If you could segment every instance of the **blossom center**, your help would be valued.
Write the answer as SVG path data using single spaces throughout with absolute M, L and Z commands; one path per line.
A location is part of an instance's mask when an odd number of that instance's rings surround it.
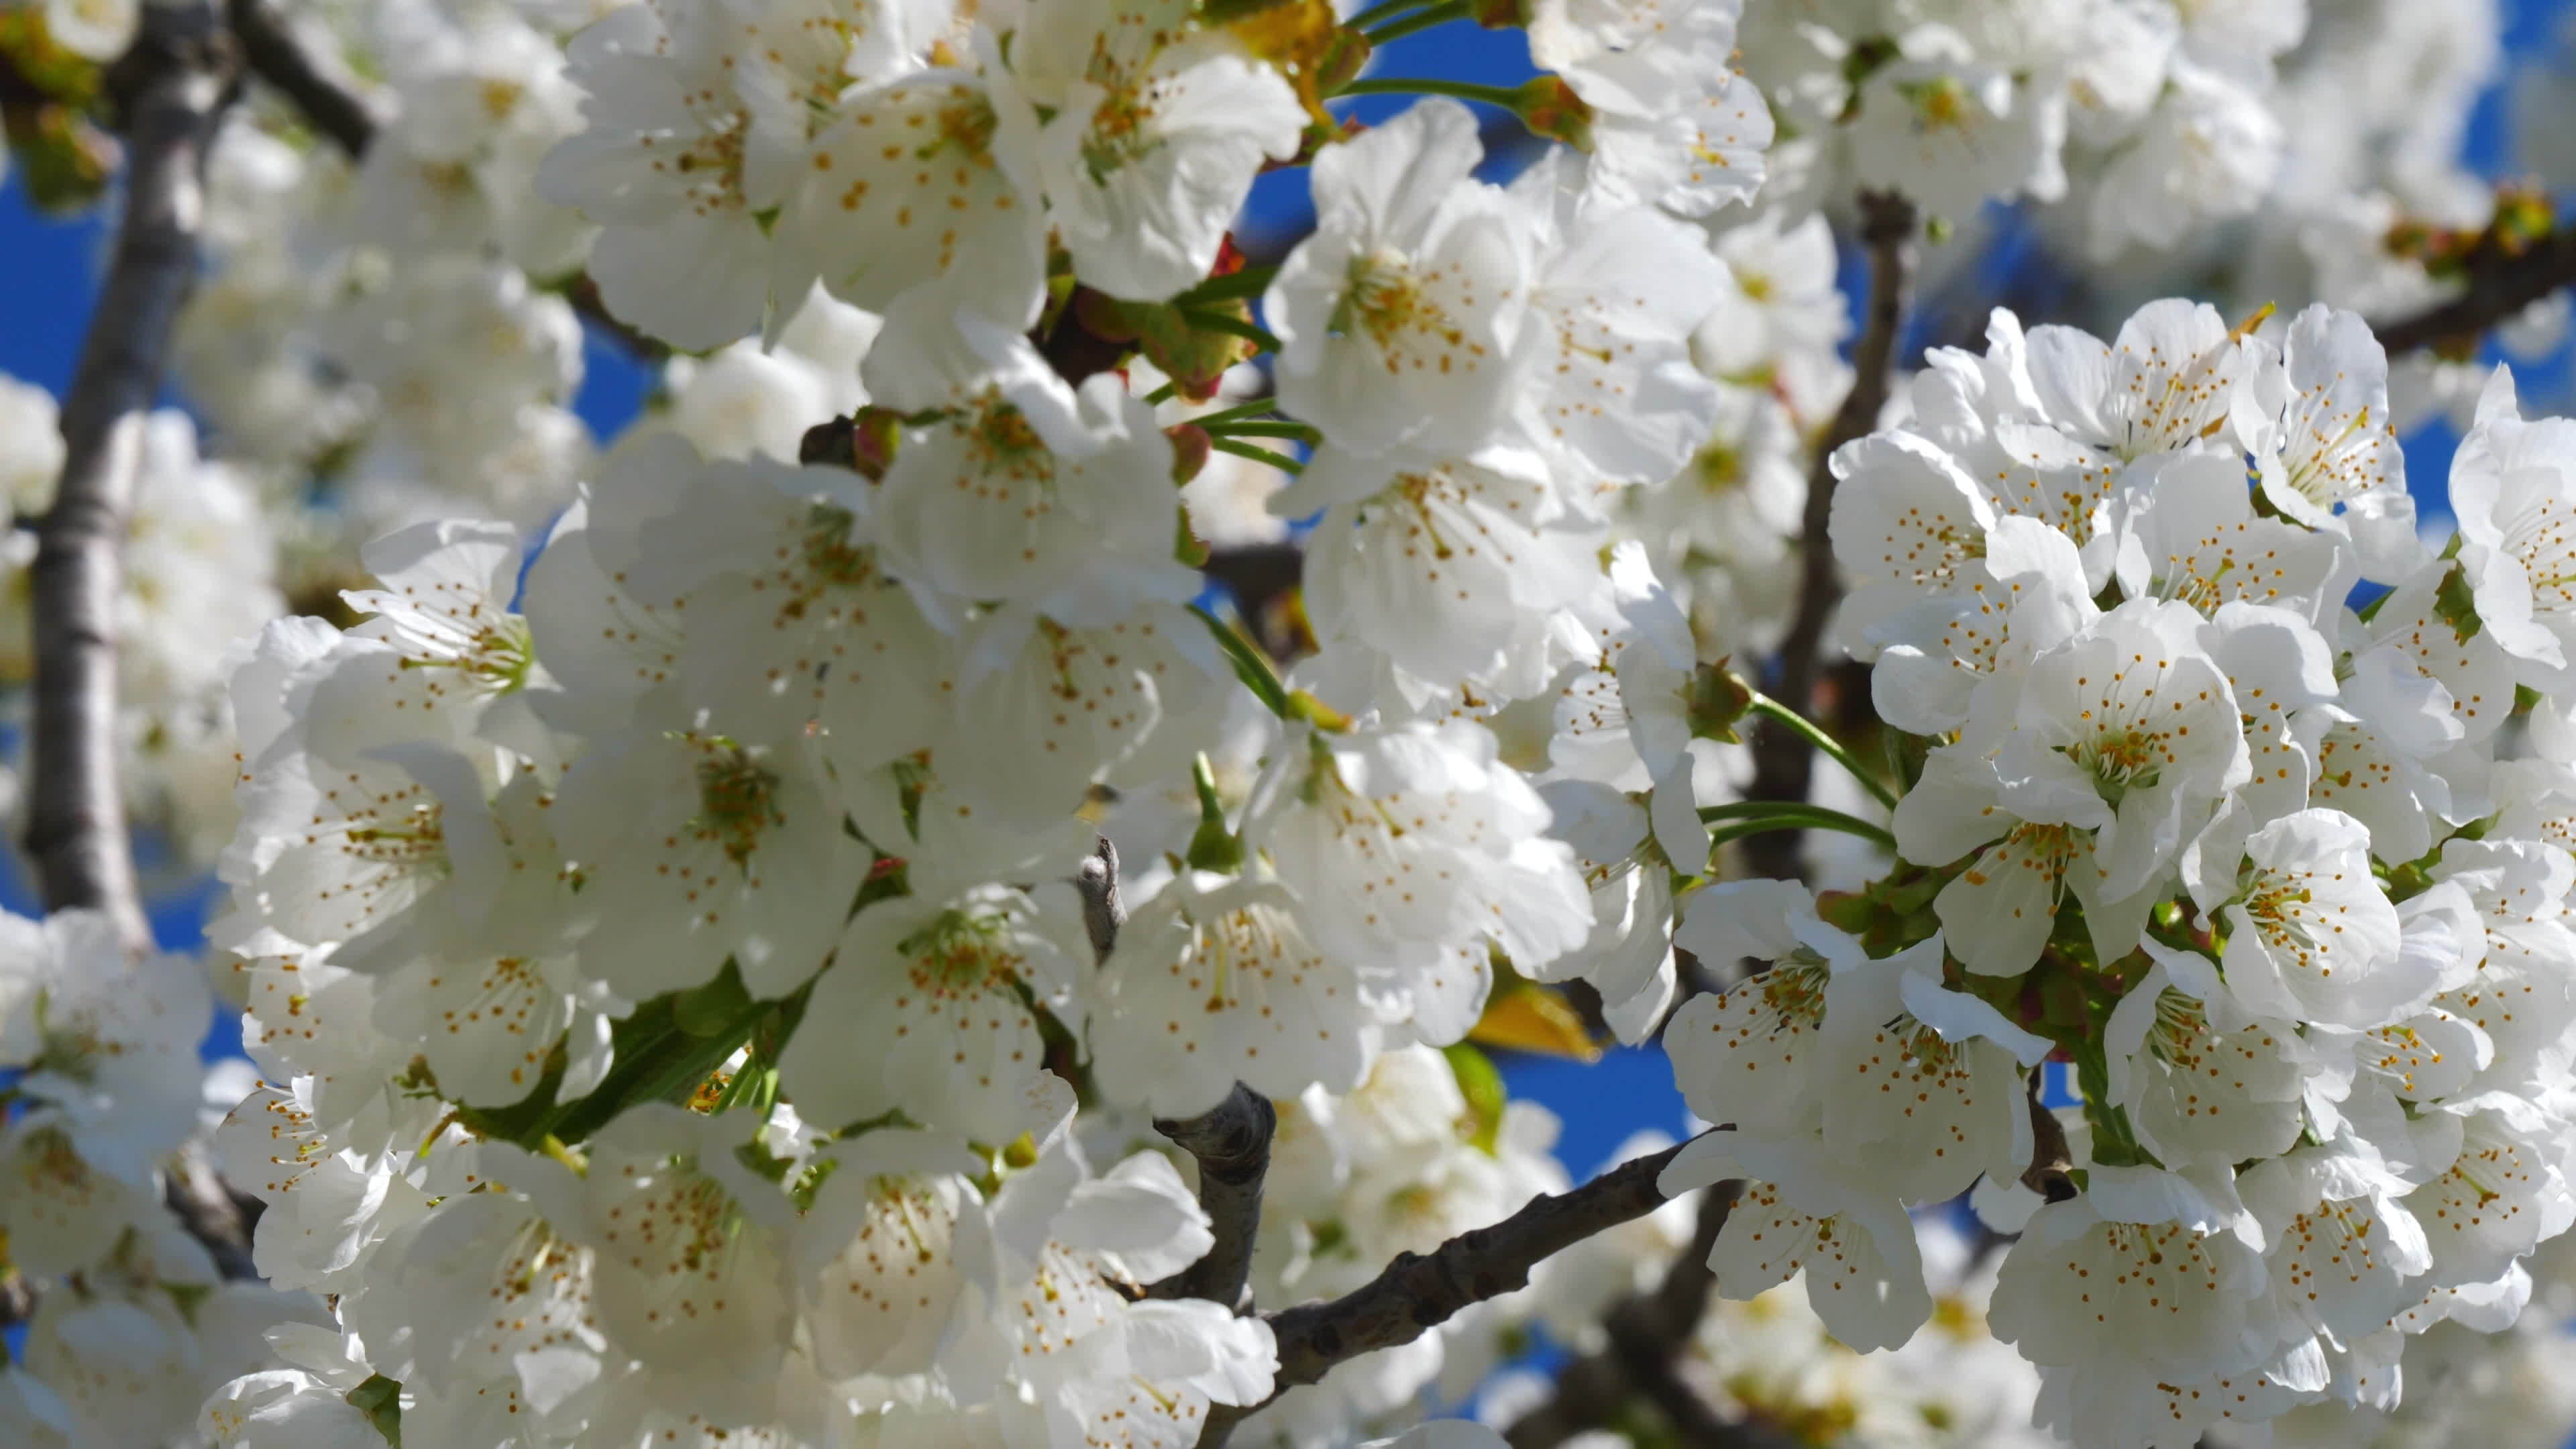
M 2116 806 L 2128 790 L 2150 788 L 2158 782 L 2161 766 L 2170 756 L 2163 733 L 2133 726 L 2124 729 L 2104 731 L 2067 748 L 2068 755 L 2092 776 L 2104 800 Z
M 2178 1069 L 2191 1072 L 2200 1068 L 2210 1047 L 2210 1032 L 2205 1004 L 2179 991 L 2168 988 L 2161 991 L 2154 1006 L 2154 1017 L 2148 1033 L 2147 1047 L 2157 1058 Z
M 949 909 L 899 943 L 897 949 L 907 961 L 912 985 L 939 1000 L 1009 990 L 1017 979 L 1022 957 L 1009 943 L 1005 921 L 997 916 Z
M 775 796 L 779 778 L 738 747 L 714 746 L 699 762 L 700 809 L 690 826 L 698 839 L 716 842 L 735 865 L 745 865 L 756 851 L 763 832 L 780 822 Z
M 417 791 L 406 791 L 407 805 L 400 795 L 373 816 L 374 824 L 353 823 L 345 832 L 348 854 L 366 863 L 412 870 L 433 869 L 444 864 L 443 809 L 437 800 L 417 797 Z
M 1053 480 L 1053 454 L 1023 411 L 990 389 L 975 404 L 963 431 L 970 468 L 956 480 L 960 490 L 973 488 L 973 473 L 997 474 L 1044 483 Z M 1031 504 L 1043 511 L 1044 504 Z
M 1438 305 L 1426 296 L 1409 258 L 1393 248 L 1380 248 L 1352 261 L 1344 296 L 1330 323 L 1331 330 L 1341 334 L 1361 333 L 1384 348 L 1409 332 L 1445 329 L 1456 341 L 1456 331 Z

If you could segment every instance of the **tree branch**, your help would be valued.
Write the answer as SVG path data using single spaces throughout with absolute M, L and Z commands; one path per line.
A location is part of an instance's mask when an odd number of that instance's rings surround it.
M 253 1256 L 253 1230 L 264 1204 L 234 1191 L 223 1181 L 205 1148 L 194 1140 L 184 1145 L 165 1162 L 163 1200 L 185 1231 L 209 1251 L 224 1278 L 238 1280 L 259 1278 Z
M 2453 300 L 2374 329 L 2388 356 L 2455 343 L 2472 346 L 2486 331 L 2576 280 L 2576 228 L 2561 227 L 2517 256 L 2491 252 L 2470 264 L 2468 291 Z
M 1792 709 L 1813 719 L 1823 636 L 1842 591 L 1828 532 L 1835 484 L 1830 460 L 1839 449 L 1873 430 L 1887 402 L 1910 289 L 1912 241 L 1917 227 L 1917 209 L 1900 192 L 1862 191 L 1860 237 L 1870 256 L 1871 285 L 1864 330 L 1854 353 L 1855 380 L 1813 455 L 1803 516 L 1800 586 L 1793 622 L 1781 648 L 1777 687 L 1768 692 Z M 1813 746 L 1794 732 L 1766 720 L 1754 737 L 1755 775 L 1746 795 L 1757 800 L 1804 801 L 1809 797 L 1813 770 Z M 1751 838 L 1746 844 L 1748 857 L 1760 875 L 1796 879 L 1803 831 L 1778 831 Z
M 92 908 L 107 913 L 131 948 L 149 947 L 119 785 L 118 620 L 123 582 L 121 553 L 140 466 L 146 420 L 162 384 L 168 342 L 195 280 L 205 202 L 202 179 L 205 152 L 230 93 L 238 56 L 209 4 L 145 5 L 136 43 L 109 72 L 128 164 L 126 198 L 111 265 L 60 417 L 67 458 L 53 502 L 39 523 L 32 575 L 35 657 L 26 838 L 49 909 Z
M 1402 1253 L 1371 1282 L 1335 1300 L 1302 1304 L 1264 1315 L 1277 1340 L 1280 1365 L 1272 1398 L 1291 1387 L 1318 1383 L 1334 1366 L 1373 1351 L 1408 1344 L 1469 1306 L 1525 1287 L 1535 1264 L 1584 1239 L 1652 1212 L 1666 1200 L 1656 1182 L 1661 1172 L 1681 1150 L 1678 1146 L 1624 1163 L 1566 1194 L 1542 1195 L 1498 1223 L 1459 1235 L 1427 1254 Z M 1252 1409 L 1212 1408 L 1200 1445 L 1221 1446 L 1234 1425 L 1259 1406 Z
M 1196 1159 L 1199 1171 L 1198 1200 L 1210 1219 L 1215 1241 L 1208 1253 L 1181 1273 L 1152 1286 L 1148 1294 L 1158 1298 L 1199 1298 L 1218 1302 L 1242 1312 L 1249 1308 L 1248 1285 L 1262 1209 L 1262 1197 L 1277 1118 L 1271 1101 L 1239 1082 L 1226 1100 L 1208 1112 L 1186 1120 L 1156 1119 L 1154 1128 Z
M 1119 856 L 1111 840 L 1097 836 L 1093 853 L 1082 861 L 1073 882 L 1082 900 L 1087 935 L 1094 950 L 1096 963 L 1104 961 L 1113 952 L 1119 931 L 1127 916 L 1119 885 Z
M 250 72 L 283 95 L 315 129 L 327 136 L 352 158 L 363 156 L 379 125 L 373 109 L 344 78 L 325 71 L 265 0 L 226 0 L 226 14 Z
M 1154 1128 L 1195 1159 L 1199 1170 L 1198 1200 L 1210 1219 L 1215 1243 L 1197 1263 L 1147 1289 L 1152 1298 L 1206 1298 L 1242 1312 L 1248 1310 L 1247 1289 L 1277 1114 L 1271 1101 L 1239 1082 L 1226 1099 L 1209 1111 L 1187 1119 L 1155 1119 Z M 1119 856 L 1107 837 L 1098 837 L 1092 854 L 1084 859 L 1074 878 L 1095 958 L 1104 962 L 1113 951 L 1127 912 L 1119 889 Z

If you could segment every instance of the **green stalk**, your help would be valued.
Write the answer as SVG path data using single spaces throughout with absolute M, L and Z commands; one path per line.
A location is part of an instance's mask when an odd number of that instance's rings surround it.
M 1204 429 L 1220 426 L 1233 421 L 1266 417 L 1276 414 L 1277 398 L 1265 396 L 1242 404 L 1198 416 L 1188 421 Z
M 1381 25 L 1361 31 L 1362 36 L 1373 46 L 1379 46 L 1397 38 L 1454 21 L 1469 18 L 1470 12 L 1465 0 L 1445 0 L 1422 11 L 1392 19 Z
M 1246 266 L 1235 272 L 1205 279 L 1173 299 L 1171 305 L 1186 309 L 1205 303 L 1241 299 L 1257 296 L 1266 290 L 1278 272 L 1277 265 Z
M 1424 0 L 1379 0 L 1353 15 L 1345 24 L 1354 27 L 1362 27 L 1376 22 L 1385 17 L 1409 11 L 1422 4 Z
M 1212 436 L 1255 437 L 1271 437 L 1297 440 L 1312 445 L 1322 441 L 1320 432 L 1310 425 L 1298 422 L 1241 419 L 1211 424 L 1203 419 L 1194 419 L 1195 424 Z
M 1224 652 L 1238 677 L 1274 715 L 1286 718 L 1289 712 L 1288 692 L 1271 662 L 1246 638 L 1201 606 L 1192 605 L 1191 610 L 1209 631 Z
M 1756 691 L 1747 712 L 1765 716 L 1789 727 L 1848 772 L 1883 805 L 1893 811 L 1899 799 L 1883 782 L 1863 767 L 1849 751 L 1829 734 L 1788 706 Z
M 1224 314 L 1201 309 L 1183 308 L 1180 315 L 1194 330 L 1217 332 L 1249 340 L 1265 351 L 1278 352 L 1285 346 L 1275 335 L 1254 323 Z
M 1783 812 L 1726 825 L 1712 832 L 1711 847 L 1769 832 L 1815 829 L 1826 829 L 1857 836 L 1893 853 L 1896 847 L 1892 835 L 1882 828 L 1837 811 L 1819 810 L 1812 814 L 1804 812 Z
M 1346 83 L 1335 95 L 1335 99 L 1369 95 L 1442 95 L 1468 101 L 1480 102 L 1518 113 L 1523 99 L 1519 88 L 1428 78 L 1394 78 L 1366 77 Z
M 1287 454 L 1253 446 L 1221 436 L 1212 435 L 1209 440 L 1212 448 L 1237 456 L 1269 464 L 1292 474 L 1303 473 L 1304 462 Z

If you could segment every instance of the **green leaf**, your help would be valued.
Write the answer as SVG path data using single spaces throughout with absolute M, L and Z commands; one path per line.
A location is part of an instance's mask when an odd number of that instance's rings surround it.
M 2435 594 L 2433 614 L 2454 631 L 2457 642 L 2465 644 L 2482 630 L 2483 622 L 2476 611 L 2472 589 L 2464 568 L 2455 565 L 2444 574 Z
M 360 1410 L 392 1449 L 401 1449 L 400 1383 L 377 1373 L 345 1394 L 344 1400 Z
M 1469 1109 L 1471 1127 L 1470 1144 L 1489 1154 L 1496 1152 L 1507 1096 L 1503 1080 L 1489 1057 L 1473 1044 L 1461 1042 L 1442 1049 Z
M 718 976 L 705 984 L 678 994 L 673 1003 L 673 1020 L 680 1028 L 693 1036 L 708 1037 L 722 1034 L 752 1003 L 734 962 L 729 959 Z

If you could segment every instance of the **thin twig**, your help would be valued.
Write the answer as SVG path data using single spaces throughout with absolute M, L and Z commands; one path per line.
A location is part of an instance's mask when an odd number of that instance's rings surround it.
M 263 1203 L 229 1189 L 202 1144 L 190 1141 L 164 1163 L 163 1200 L 187 1233 L 209 1251 L 223 1277 L 233 1280 L 256 1279 L 259 1275 L 253 1259 L 253 1231 Z
M 379 125 L 373 109 L 344 78 L 331 73 L 304 47 L 265 0 L 226 0 L 226 15 L 250 72 L 285 96 L 315 129 L 326 135 L 353 159 L 364 155 Z
M 1098 962 L 1105 961 L 1113 950 L 1127 913 L 1119 887 L 1119 856 L 1110 839 L 1097 836 L 1093 853 L 1082 861 L 1073 882 L 1082 900 L 1086 931 Z
M 2468 291 L 2451 301 L 2375 328 L 2377 337 L 2389 356 L 2452 343 L 2467 351 L 2490 329 L 2576 280 L 2576 228 L 2562 227 L 2517 256 L 2491 252 L 2470 264 Z
M 1535 1264 L 1584 1239 L 1650 1213 L 1666 1200 L 1656 1180 L 1680 1150 L 1678 1146 L 1624 1163 L 1565 1193 L 1540 1196 L 1503 1221 L 1453 1237 L 1428 1254 L 1400 1253 L 1373 1281 L 1335 1300 L 1302 1304 L 1263 1315 L 1276 1336 L 1279 1362 L 1274 1392 L 1318 1382 L 1336 1365 L 1374 1351 L 1410 1343 L 1465 1308 L 1522 1288 Z M 1253 1410 L 1218 1406 L 1211 1411 L 1200 1445 L 1221 1446 L 1235 1423 Z
M 136 43 L 108 75 L 128 163 L 126 197 L 111 264 L 60 416 L 67 458 L 52 504 L 39 523 L 31 584 L 35 660 L 26 836 L 49 908 L 105 911 L 131 949 L 151 945 L 126 829 L 119 778 L 118 619 L 124 581 L 121 554 L 140 469 L 146 422 L 162 384 L 168 343 L 196 277 L 205 200 L 202 174 L 206 150 L 230 95 L 238 57 L 210 4 L 145 5 Z
M 1813 719 L 1824 632 L 1842 593 L 1829 529 L 1835 482 L 1830 460 L 1839 449 L 1873 430 L 1887 401 L 1907 303 L 1917 212 L 1901 193 L 1866 190 L 1860 194 L 1861 238 L 1870 256 L 1871 285 L 1864 330 L 1854 353 L 1855 379 L 1814 455 L 1802 521 L 1800 589 L 1793 621 L 1781 647 L 1775 698 L 1791 710 Z M 1755 774 L 1746 794 L 1756 800 L 1805 801 L 1810 794 L 1814 748 L 1801 734 L 1767 719 L 1754 737 Z M 1758 838 L 1746 846 L 1756 873 L 1779 878 L 1795 878 L 1803 832 L 1783 831 Z
M 1196 1159 L 1199 1177 L 1198 1200 L 1210 1219 L 1215 1244 L 1196 1263 L 1148 1290 L 1156 1298 L 1195 1298 L 1211 1300 L 1243 1312 L 1249 1310 L 1249 1280 L 1262 1212 L 1263 1191 L 1277 1119 L 1272 1102 L 1239 1082 L 1226 1100 L 1210 1111 L 1185 1120 L 1156 1119 L 1154 1128 Z

